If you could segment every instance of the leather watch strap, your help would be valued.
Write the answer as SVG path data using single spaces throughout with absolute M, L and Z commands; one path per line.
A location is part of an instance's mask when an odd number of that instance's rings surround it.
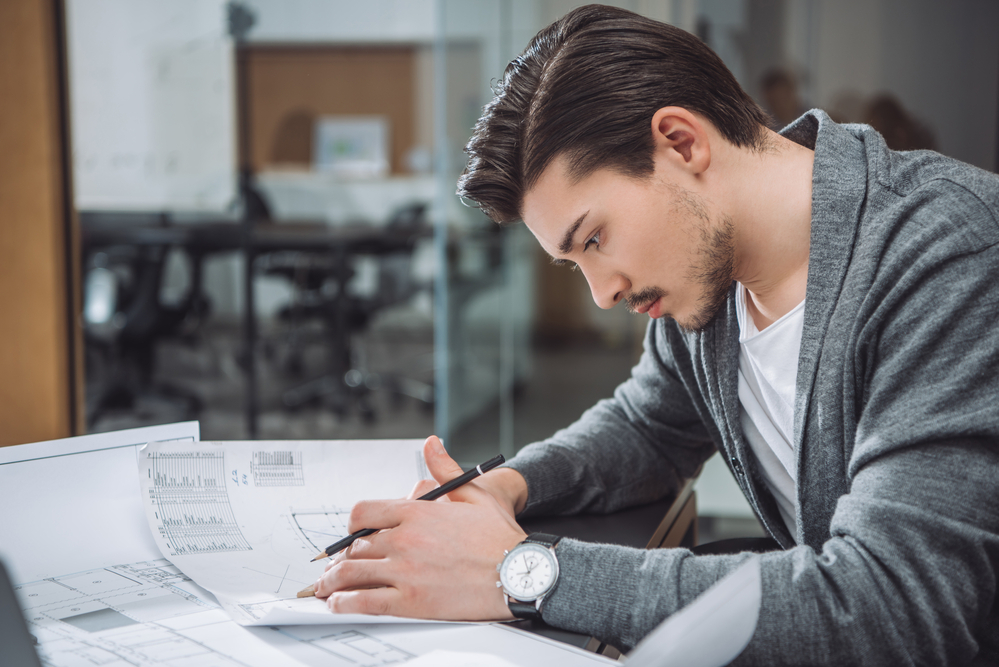
M 561 537 L 539 532 L 535 532 L 528 535 L 524 540 L 524 542 L 535 543 L 552 549 L 561 539 Z
M 541 621 L 541 615 L 534 602 L 523 602 L 517 601 L 511 598 L 508 603 L 508 607 L 515 618 L 524 620 Z

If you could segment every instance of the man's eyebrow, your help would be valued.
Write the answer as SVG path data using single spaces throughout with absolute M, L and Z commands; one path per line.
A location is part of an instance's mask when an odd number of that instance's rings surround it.
M 590 211 L 587 211 L 574 221 L 566 231 L 557 249 L 563 254 L 568 254 L 572 248 L 573 244 L 573 237 Z

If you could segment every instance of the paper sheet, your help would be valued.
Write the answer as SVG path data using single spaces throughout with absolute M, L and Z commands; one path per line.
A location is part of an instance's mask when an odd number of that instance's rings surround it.
M 152 443 L 140 452 L 140 476 L 148 521 L 162 555 L 215 595 L 235 621 L 247 625 L 415 622 L 411 619 L 330 613 L 323 602 L 314 598 L 295 598 L 298 591 L 315 582 L 324 571 L 326 561 L 310 562 L 322 550 L 347 534 L 346 525 L 351 507 L 360 499 L 405 497 L 419 479 L 429 476 L 422 458 L 422 440 L 385 440 L 381 441 L 323 441 Z
M 53 667 L 89 665 L 153 667 L 200 664 L 258 667 L 299 663 L 230 620 L 210 593 L 202 589 L 162 558 L 148 530 L 139 491 L 136 461 L 138 448 L 157 438 L 196 440 L 200 435 L 197 421 L 2 448 L 0 458 L 0 551 L 12 574 L 15 589 L 44 664 Z
M 664 621 L 629 653 L 626 661 L 629 667 L 720 667 L 731 662 L 742 652 L 753 636 L 759 617 L 762 595 L 760 563 L 758 558 L 754 557 L 708 589 L 690 604 Z
M 488 654 L 464 652 L 445 650 L 435 650 L 431 652 L 407 662 L 407 667 L 516 667 L 514 664 L 496 656 Z
M 144 667 L 158 667 L 174 664 L 242 665 L 247 667 L 298 664 L 288 656 L 235 623 L 221 610 L 211 594 L 197 586 L 167 561 L 161 559 L 62 575 L 15 586 L 33 634 L 39 641 L 40 656 L 44 664 L 56 666 L 101 665 L 140 665 Z
M 609 658 L 540 636 L 503 625 L 457 625 L 423 624 L 395 625 L 379 625 L 293 626 L 277 628 L 251 627 L 247 629 L 300 662 L 311 667 L 367 667 L 377 665 L 400 664 L 432 665 L 439 667 L 477 665 L 515 665 L 519 667 L 607 667 L 618 663 Z M 448 659 L 458 661 L 437 663 L 427 656 L 443 653 Z
M 181 439 L 196 440 L 200 437 L 197 421 L 0 448 L 0 524 L 0 552 L 14 582 L 30 581 L 67 572 L 101 568 L 117 564 L 161 558 L 144 520 L 135 463 L 137 448 L 153 440 Z

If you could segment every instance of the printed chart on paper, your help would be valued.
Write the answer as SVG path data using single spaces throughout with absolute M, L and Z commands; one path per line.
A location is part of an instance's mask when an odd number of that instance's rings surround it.
M 222 452 L 191 451 L 175 453 L 149 453 L 150 500 L 157 508 L 158 527 L 161 535 L 170 547 L 170 555 L 226 552 L 251 549 L 236 523 L 229 500 Z

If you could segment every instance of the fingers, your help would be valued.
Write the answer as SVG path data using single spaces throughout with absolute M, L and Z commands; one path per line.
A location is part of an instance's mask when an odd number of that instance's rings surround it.
M 447 453 L 438 437 L 432 435 L 425 441 L 423 449 L 424 458 L 430 472 L 439 485 L 451 480 L 465 472 Z
M 401 596 L 397 589 L 390 587 L 382 587 L 362 590 L 344 591 L 330 595 L 326 604 L 333 613 L 351 613 L 384 615 L 391 614 L 392 610 L 398 607 L 398 602 Z
M 364 538 L 360 538 L 356 540 L 345 550 L 338 554 L 340 560 L 355 558 L 370 559 L 375 559 L 384 558 L 388 552 L 388 546 L 385 538 L 389 535 L 386 531 Z
M 436 436 L 430 436 L 424 443 L 423 452 L 427 467 L 439 486 L 465 473 L 462 469 L 447 453 L 440 439 Z M 481 499 L 482 492 L 473 482 L 464 485 L 448 494 L 449 499 L 466 502 L 473 502 L 477 499 Z
M 363 529 L 369 529 L 382 530 L 398 526 L 406 515 L 406 508 L 414 502 L 409 500 L 370 500 L 358 502 L 352 509 L 348 521 L 348 532 L 353 533 Z
M 414 500 L 427 493 L 439 486 L 434 479 L 425 479 L 417 482 L 410 493 L 407 497 L 408 500 Z
M 356 539 L 350 546 L 333 555 L 325 565 L 325 571 L 328 571 L 342 561 L 350 558 L 377 559 L 385 558 L 389 552 L 388 546 L 384 538 L 388 531 L 382 531 L 370 536 Z
M 338 591 L 343 591 L 384 586 L 386 563 L 382 560 L 361 559 L 357 560 L 345 559 L 333 564 L 317 581 L 315 585 L 315 591 L 316 597 L 325 598 Z
M 337 555 L 315 586 L 317 597 L 327 600 L 331 610 L 342 613 L 355 612 L 456 620 L 492 620 L 509 617 L 509 611 L 496 588 L 496 566 L 505 551 L 524 539 L 524 533 L 507 511 L 484 490 L 476 488 L 478 498 L 473 502 L 429 502 L 413 500 L 371 501 L 358 504 L 351 514 L 352 530 L 363 527 L 381 529 L 378 533 L 358 539 L 346 550 Z

